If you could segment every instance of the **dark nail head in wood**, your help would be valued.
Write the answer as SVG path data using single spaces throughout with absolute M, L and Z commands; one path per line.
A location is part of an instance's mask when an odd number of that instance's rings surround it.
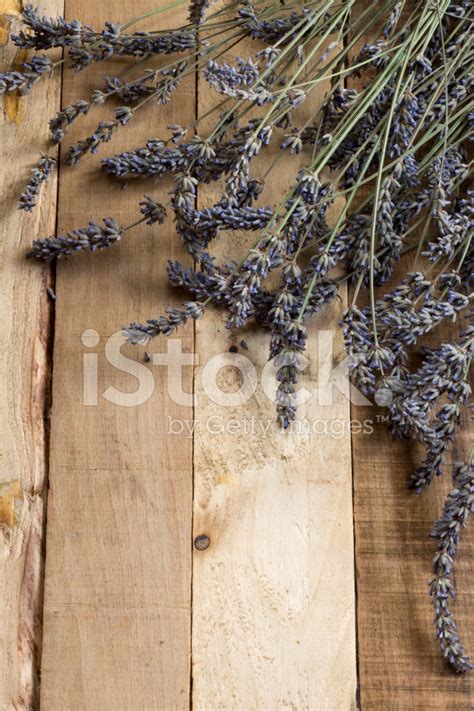
M 210 538 L 206 535 L 200 535 L 196 537 L 194 541 L 194 545 L 197 550 L 206 550 L 210 545 Z

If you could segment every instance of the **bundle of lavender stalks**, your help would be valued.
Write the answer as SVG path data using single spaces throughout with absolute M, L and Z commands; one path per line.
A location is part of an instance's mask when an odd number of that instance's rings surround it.
M 309 0 L 303 7 L 299 1 L 245 0 L 210 6 L 207 0 L 191 0 L 187 25 L 171 30 L 160 29 L 160 7 L 121 26 L 111 22 L 95 30 L 76 20 L 46 18 L 29 5 L 23 12 L 24 29 L 11 40 L 20 47 L 37 51 L 19 70 L 0 74 L 0 92 L 28 92 L 37 81 L 64 67 L 77 71 L 116 56 L 124 58 L 124 74 L 106 77 L 92 95 L 63 108 L 50 121 L 52 143 L 63 143 L 69 126 L 91 111 L 110 111 L 93 132 L 62 153 L 72 167 L 134 119 L 135 113 L 169 103 L 183 78 L 198 71 L 209 90 L 217 93 L 211 131 L 205 131 L 202 118 L 189 127 L 171 126 L 169 136 L 150 139 L 147 144 L 102 160 L 103 172 L 119 181 L 148 178 L 155 191 L 162 175 L 175 176 L 170 201 L 146 194 L 140 204 L 141 219 L 123 226 L 111 217 L 61 235 L 34 240 L 30 255 L 47 261 L 111 246 L 140 224 L 162 224 L 171 212 L 176 230 L 195 266 L 169 261 L 169 281 L 190 293 L 189 301 L 144 324 L 132 323 L 125 331 L 130 342 L 143 343 L 160 334 L 169 335 L 190 319 L 201 318 L 208 304 L 219 304 L 225 310 L 228 329 L 235 330 L 254 320 L 271 332 L 270 356 L 277 366 L 277 420 L 286 429 L 295 417 L 299 363 L 306 346 L 308 320 L 336 298 L 340 287 L 350 280 L 352 301 L 341 322 L 355 385 L 364 395 L 386 409 L 393 434 L 422 443 L 425 456 L 409 482 L 420 493 L 442 472 L 444 457 L 458 431 L 463 408 L 470 407 L 469 373 L 474 349 L 473 272 L 474 197 L 468 186 L 472 165 L 468 151 L 474 121 L 472 32 L 474 4 L 471 0 L 345 0 Z M 454 467 L 453 488 L 432 534 L 439 542 L 430 589 L 435 612 L 436 633 L 443 653 L 458 673 L 473 668 L 460 641 L 451 610 L 453 562 L 460 534 L 474 505 L 474 455 Z M 220 263 L 212 255 L 211 242 L 228 229 L 253 232 L 252 246 L 238 262 Z M 19 202 L 20 209 L 31 211 L 55 166 L 55 159 L 43 154 Z M 262 205 L 261 193 L 277 164 L 291 170 L 293 154 L 301 154 L 289 191 Z M 197 209 L 198 186 L 213 182 L 219 186 L 220 199 L 210 207 Z M 424 348 L 423 336 L 451 321 L 450 338 L 439 338 L 437 347 Z M 131 32 L 131 28 L 146 17 L 156 30 Z M 243 38 L 253 54 L 231 59 Z M 271 166 L 263 173 L 258 156 L 273 150 Z M 52 61 L 46 51 L 60 47 L 63 57 Z M 324 99 L 309 103 L 312 94 Z

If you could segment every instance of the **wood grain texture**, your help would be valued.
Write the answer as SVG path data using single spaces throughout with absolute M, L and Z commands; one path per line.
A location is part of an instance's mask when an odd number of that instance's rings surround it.
M 371 711 L 386 708 L 400 711 L 411 708 L 421 711 L 428 709 L 469 711 L 474 704 L 474 687 L 471 675 L 456 676 L 442 658 L 434 635 L 432 606 L 428 591 L 428 581 L 432 578 L 431 559 L 436 549 L 435 542 L 427 536 L 434 521 L 440 515 L 445 497 L 450 487 L 450 463 L 446 468 L 444 478 L 433 483 L 427 492 L 419 496 L 407 489 L 407 480 L 419 460 L 419 453 L 406 442 L 393 440 L 384 424 L 376 424 L 374 435 L 353 437 L 359 654 L 361 709 Z M 474 625 L 472 579 L 474 560 L 474 536 L 469 526 L 464 533 L 455 567 L 455 579 L 458 595 L 453 607 L 460 627 L 461 636 L 469 653 L 474 647 Z M 466 460 L 473 431 L 466 420 L 464 424 L 465 435 L 453 451 L 454 460 Z M 360 408 L 353 417 L 361 416 Z
M 198 374 L 196 390 L 200 404 L 196 410 L 194 535 L 208 535 L 212 543 L 206 551 L 195 552 L 193 583 L 193 688 L 195 709 L 355 709 L 355 635 L 350 452 L 345 436 L 339 439 L 326 435 L 283 434 L 275 429 L 273 405 L 260 390 L 243 407 L 219 408 L 200 391 Z M 204 361 L 228 349 L 229 341 L 220 315 L 209 314 L 197 330 L 200 358 Z M 345 401 L 324 408 L 310 402 L 299 414 L 310 421 L 348 422 L 347 405 Z M 252 344 L 245 354 L 260 373 L 266 362 L 268 343 L 262 335 L 252 334 Z M 339 313 L 335 309 L 316 321 L 311 329 L 310 346 L 315 347 L 318 329 L 332 329 Z M 231 371 L 222 370 L 221 389 L 234 390 L 238 383 Z M 313 382 L 317 375 L 313 366 L 301 383 Z
M 222 312 L 210 310 L 196 325 L 196 348 L 201 362 L 196 374 L 194 536 L 207 535 L 211 542 L 209 549 L 194 552 L 193 583 L 193 708 L 198 710 L 227 709 L 235 711 L 290 709 L 328 711 L 346 711 L 355 708 L 356 686 L 352 500 L 348 401 L 338 392 L 331 406 L 321 406 L 315 396 L 299 410 L 298 417 L 309 425 L 309 433 L 283 433 L 275 423 L 275 405 L 264 393 L 259 382 L 253 396 L 244 403 L 230 407 L 217 404 L 203 385 L 208 362 L 218 355 L 222 367 L 216 378 L 219 392 L 232 393 L 254 372 L 259 380 L 268 358 L 269 338 L 258 330 L 230 339 Z M 312 323 L 308 347 L 313 362 L 301 380 L 302 386 L 313 390 L 319 380 L 316 359 L 319 338 L 334 336 L 333 353 L 325 356 L 339 363 L 343 347 L 337 324 L 346 298 L 343 292 L 341 301 Z M 278 204 L 301 160 L 278 163 L 269 179 L 260 204 Z M 213 253 L 221 264 L 232 258 L 239 261 L 256 236 L 227 232 L 218 238 Z M 198 92 L 199 114 L 204 114 L 216 99 L 211 90 L 200 80 Z M 200 190 L 200 205 L 215 203 L 218 189 Z M 233 51 L 243 57 L 249 57 L 254 47 L 245 41 Z M 260 164 L 262 173 L 274 156 L 270 150 Z M 342 428 L 339 439 L 328 431 L 339 423 Z M 325 434 L 310 433 L 313 423 L 326 430 Z M 235 358 L 243 358 L 240 376 L 235 369 Z M 243 335 L 248 343 L 248 351 L 238 345 Z M 231 344 L 238 347 L 235 355 L 228 352 Z
M 0 125 L 0 198 L 2 202 L 2 216 L 0 228 L 0 313 L 2 325 L 0 332 L 0 388 L 2 395 L 0 413 L 0 708 L 4 711 L 31 709 L 37 700 L 41 642 L 43 551 L 45 504 L 47 431 L 46 420 L 49 401 L 49 370 L 48 351 L 51 305 L 46 289 L 49 279 L 49 270 L 25 261 L 25 254 L 33 236 L 39 232 L 54 230 L 57 186 L 54 177 L 43 193 L 39 208 L 31 215 L 17 210 L 18 197 L 28 180 L 30 168 L 37 162 L 41 150 L 45 149 L 47 134 L 47 115 L 59 106 L 60 80 L 58 76 L 36 86 L 31 96 L 19 97 L 13 94 L 1 98 Z M 4 1 L 0 2 L 0 71 L 7 71 L 27 56 L 8 42 L 9 33 L 19 28 L 19 3 Z M 62 12 L 63 4 L 60 0 L 47 0 L 44 4 L 45 11 L 54 14 Z
M 125 345 L 122 352 L 154 375 L 154 394 L 139 406 L 119 406 L 102 397 L 107 387 L 130 393 L 137 391 L 137 379 L 105 360 L 105 348 L 109 337 L 133 319 L 142 321 L 158 315 L 177 298 L 166 286 L 165 269 L 166 259 L 181 252 L 170 220 L 163 226 L 142 226 L 127 234 L 120 245 L 100 254 L 78 256 L 66 263 L 58 263 L 55 337 L 50 489 L 48 517 L 41 705 L 49 711 L 68 711 L 186 709 L 189 702 L 191 543 L 191 440 L 167 438 L 167 417 L 182 417 L 182 410 L 168 398 L 164 368 L 143 364 L 143 349 Z M 123 191 L 101 173 L 97 160 L 89 157 L 76 170 L 62 169 L 59 201 L 59 233 L 112 213 L 123 225 L 139 218 L 138 202 L 144 191 L 163 196 L 170 187 L 138 182 Z M 166 126 L 180 121 L 188 124 L 194 117 L 194 81 L 185 82 L 168 108 L 152 108 L 137 115 L 132 124 L 119 134 L 102 155 L 142 145 L 151 136 L 169 135 Z M 121 22 L 150 10 L 149 0 L 121 3 L 115 0 L 98 3 L 68 0 L 65 13 L 99 28 L 108 19 Z M 62 104 L 89 94 L 105 74 L 122 73 L 124 65 L 97 66 L 80 75 L 65 74 Z M 83 405 L 83 354 L 97 354 L 99 391 L 97 407 Z M 71 132 L 71 140 L 88 135 L 104 115 L 93 112 Z M 160 16 L 160 26 L 183 23 L 186 11 L 177 10 Z M 80 340 L 85 329 L 95 330 L 101 342 L 84 347 Z M 192 329 L 181 331 L 185 348 L 192 348 Z M 166 340 L 152 343 L 148 350 L 166 350 Z M 190 390 L 191 369 L 184 373 L 183 388 Z

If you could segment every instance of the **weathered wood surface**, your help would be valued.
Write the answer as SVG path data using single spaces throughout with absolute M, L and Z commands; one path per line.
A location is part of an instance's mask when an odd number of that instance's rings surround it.
M 472 426 L 466 415 L 462 423 L 463 434 L 457 438 L 445 465 L 443 478 L 434 480 L 427 491 L 418 495 L 407 487 L 409 478 L 422 458 L 422 448 L 412 442 L 393 439 L 384 423 L 384 411 L 369 407 L 374 430 L 370 437 L 359 434 L 353 435 L 353 462 L 356 578 L 357 586 L 359 677 L 362 710 L 388 708 L 401 711 L 407 708 L 468 711 L 474 704 L 474 688 L 472 675 L 455 675 L 441 657 L 432 622 L 434 614 L 427 583 L 432 579 L 431 561 L 436 549 L 436 541 L 429 536 L 433 523 L 441 514 L 446 496 L 452 486 L 451 478 L 453 462 L 467 461 L 472 443 Z M 472 575 L 474 560 L 474 536 L 469 526 L 462 534 L 460 549 L 454 564 L 454 579 L 457 595 L 452 607 L 459 625 L 461 638 L 468 651 L 474 647 L 474 625 Z M 424 345 L 435 345 L 443 334 L 448 338 L 448 328 L 444 327 L 430 339 L 425 339 Z M 367 408 L 352 407 L 352 420 L 361 420 L 367 416 Z
M 142 226 L 127 234 L 120 245 L 100 254 L 78 256 L 57 266 L 53 399 L 48 517 L 41 705 L 49 711 L 185 709 L 188 705 L 190 674 L 191 517 L 192 489 L 191 439 L 167 437 L 167 419 L 185 414 L 166 396 L 166 368 L 143 364 L 143 350 L 125 346 L 122 351 L 148 369 L 155 388 L 152 396 L 141 405 L 115 405 L 102 396 L 109 386 L 126 393 L 137 391 L 137 379 L 105 360 L 106 340 L 132 319 L 144 320 L 162 312 L 176 298 L 163 277 L 168 256 L 181 253 L 170 222 L 166 228 Z M 123 225 L 137 220 L 140 196 L 154 187 L 134 184 L 125 190 L 105 178 L 99 168 L 99 160 L 88 157 L 81 166 L 62 171 L 59 198 L 58 230 L 62 232 L 112 213 Z M 166 126 L 180 121 L 187 124 L 194 119 L 194 80 L 185 83 L 167 109 L 155 108 L 138 114 L 123 136 L 119 135 L 100 155 L 140 145 L 149 137 L 168 133 Z M 91 2 L 67 1 L 66 18 L 78 17 L 99 28 L 107 18 L 121 22 L 150 10 L 150 0 Z M 65 74 L 62 105 L 87 95 L 105 73 L 121 72 L 124 66 L 99 66 L 78 75 Z M 98 365 L 98 405 L 83 405 L 83 355 L 96 353 Z M 69 140 L 90 134 L 100 119 L 94 111 L 72 131 Z M 159 18 L 174 25 L 184 22 L 186 12 L 178 9 Z M 185 347 L 192 350 L 192 328 L 181 332 Z M 190 389 L 191 369 L 183 375 L 183 388 Z M 166 342 L 157 341 L 148 350 L 166 350 Z M 93 333 L 81 343 L 84 331 L 92 329 Z
M 274 427 L 274 407 L 259 385 L 249 401 L 229 408 L 212 402 L 202 385 L 204 365 L 212 358 L 226 353 L 228 366 L 216 374 L 220 389 L 230 393 L 240 387 L 228 346 L 236 344 L 243 368 L 261 373 L 267 357 L 267 337 L 248 334 L 248 351 L 229 338 L 221 314 L 213 311 L 178 334 L 185 350 L 198 352 L 200 366 L 183 368 L 183 390 L 198 394 L 196 409 L 174 403 L 167 392 L 165 368 L 143 363 L 143 350 L 125 346 L 122 352 L 153 375 L 154 393 L 145 403 L 131 407 L 111 403 L 102 396 L 109 386 L 127 394 L 137 390 L 138 379 L 107 362 L 105 348 L 115 351 L 110 337 L 125 323 L 157 315 L 179 298 L 165 283 L 164 268 L 169 254 L 182 254 L 172 229 L 140 227 L 115 248 L 57 265 L 55 314 L 46 293 L 51 271 L 21 260 L 30 238 L 55 231 L 57 185 L 52 181 L 37 213 L 26 217 L 15 209 L 15 198 L 46 137 L 46 122 L 59 103 L 59 82 L 40 83 L 30 98 L 6 100 L 1 119 L 3 170 L 0 177 L 5 208 L 2 223 L 2 372 L 0 516 L 3 555 L 0 565 L 0 709 L 38 709 L 41 644 L 43 545 L 48 454 L 50 463 L 40 708 L 50 711 L 195 709 L 348 711 L 356 708 L 356 618 L 360 702 L 362 710 L 472 709 L 474 701 L 471 677 L 455 677 L 442 662 L 431 626 L 432 610 L 427 590 L 433 544 L 426 536 L 449 487 L 448 475 L 419 498 L 405 489 L 416 455 L 404 443 L 394 442 L 369 408 L 352 409 L 337 391 L 333 406 L 321 405 L 317 397 L 301 408 L 300 417 L 310 422 L 333 423 L 333 435 L 283 434 Z M 124 223 L 135 221 L 139 196 L 153 187 L 133 183 L 123 192 L 98 172 L 98 159 L 87 158 L 81 167 L 61 171 L 57 217 L 60 233 L 111 213 Z M 190 79 L 166 110 L 145 111 L 101 153 L 110 154 L 164 133 L 168 124 L 188 124 L 209 108 L 210 92 Z M 472 603 L 473 534 L 467 529 L 456 569 L 457 611 L 467 649 L 474 650 Z M 99 26 L 107 19 L 123 20 L 151 9 L 150 0 L 92 2 L 66 0 L 66 14 Z M 100 66 L 78 75 L 64 74 L 63 105 L 87 95 L 100 76 L 114 70 Z M 347 298 L 312 324 L 310 351 L 333 331 Z M 91 377 L 96 363 L 98 375 L 97 406 L 83 404 L 84 357 Z M 20 9 L 16 0 L 2 0 L 0 42 Z M 217 243 L 215 255 L 224 261 L 242 252 L 237 235 Z M 374 421 L 373 435 L 347 436 L 351 418 Z M 70 141 L 89 134 L 99 120 L 93 112 L 71 132 Z M 269 189 L 279 193 L 288 179 L 279 163 Z M 316 385 L 320 374 L 314 361 L 301 381 L 308 389 Z M 48 437 L 49 375 L 53 365 L 52 434 Z M 63 11 L 60 0 L 43 0 L 41 9 L 53 15 Z M 176 8 L 159 22 L 182 23 L 187 10 Z M 193 538 L 203 534 L 211 539 L 206 550 L 191 549 Z M 334 362 L 343 358 L 340 336 L 332 344 Z M 2 62 L 7 65 L 15 58 L 11 48 L 2 48 Z M 162 340 L 150 344 L 146 351 L 167 351 Z M 468 447 L 468 434 L 454 456 L 461 459 Z M 211 189 L 199 195 L 201 205 L 214 197 Z M 357 616 L 353 573 L 357 571 Z M 54 317 L 54 356 L 51 344 Z
M 373 711 L 385 708 L 396 711 L 433 709 L 455 711 L 469 711 L 474 705 L 474 689 L 472 675 L 456 676 L 441 658 L 432 623 L 433 612 L 427 584 L 432 577 L 431 560 L 437 545 L 428 536 L 434 520 L 440 515 L 445 497 L 450 487 L 451 470 L 448 463 L 443 479 L 435 481 L 425 493 L 418 495 L 407 489 L 407 480 L 420 458 L 405 441 L 394 441 L 383 424 L 376 424 L 373 436 L 355 436 L 353 442 L 358 620 L 358 636 L 361 709 Z M 474 625 L 472 575 L 474 563 L 474 537 L 469 527 L 463 535 L 455 571 L 457 597 L 453 605 L 467 651 L 474 649 Z M 466 436 L 454 451 L 454 460 L 466 461 L 469 450 L 469 423 L 465 421 Z M 356 409 L 354 417 L 364 417 L 361 407 Z
M 350 449 L 346 438 L 302 434 L 286 435 L 273 429 L 273 405 L 259 389 L 246 404 L 230 408 L 217 406 L 196 386 L 200 403 L 196 409 L 194 535 L 207 535 L 212 543 L 207 550 L 195 553 L 193 583 L 193 698 L 196 709 L 354 709 L 356 692 L 355 636 Z M 209 314 L 196 331 L 200 357 L 205 361 L 229 348 L 229 339 L 219 314 Z M 311 422 L 347 422 L 347 403 L 341 400 L 328 408 L 309 402 L 301 414 Z M 267 358 L 268 339 L 252 334 L 252 345 L 243 353 L 260 374 Z M 313 324 L 310 341 L 315 347 L 318 329 L 331 329 L 338 314 L 335 309 Z M 228 359 L 229 368 L 221 371 L 221 387 L 233 392 L 240 384 L 232 370 L 233 358 Z M 301 382 L 313 385 L 317 373 L 312 368 Z M 244 362 L 242 372 L 252 367 Z M 210 437 L 207 428 L 216 433 Z
M 49 269 L 24 261 L 24 254 L 34 235 L 55 230 L 57 179 L 50 182 L 39 209 L 32 215 L 16 210 L 17 198 L 28 178 L 28 170 L 36 163 L 47 136 L 47 116 L 59 106 L 60 76 L 35 88 L 34 99 L 10 95 L 3 100 L 0 115 L 0 197 L 2 204 L 0 232 L 0 349 L 2 356 L 0 370 L 1 407 L 0 412 L 0 708 L 5 711 L 29 709 L 36 703 L 41 646 L 43 551 L 48 440 L 46 419 L 49 400 L 50 360 L 48 354 L 51 306 L 46 290 L 49 279 Z M 8 34 L 19 27 L 19 4 L 13 0 L 1 0 L 0 5 L 0 71 L 7 71 L 18 62 L 24 61 L 26 55 L 8 42 Z M 62 12 L 62 0 L 45 0 L 44 7 L 48 13 L 55 14 Z

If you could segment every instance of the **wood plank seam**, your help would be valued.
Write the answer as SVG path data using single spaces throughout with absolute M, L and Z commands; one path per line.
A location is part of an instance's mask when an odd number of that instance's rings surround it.
M 355 699 L 356 711 L 362 711 L 361 706 L 360 677 L 360 652 L 359 648 L 360 642 L 359 636 L 358 613 L 358 591 L 357 568 L 357 536 L 355 512 L 355 490 L 354 467 L 354 448 L 353 437 L 351 433 L 350 440 L 351 481 L 352 509 L 353 530 L 354 582 L 355 610 L 355 653 L 356 675 L 356 688 Z M 350 402 L 349 407 L 351 423 L 354 419 L 354 405 Z M 350 84 L 348 77 L 345 76 L 343 82 L 345 89 L 348 89 Z M 344 66 L 347 70 L 351 61 L 348 55 L 344 60 Z M 346 50 L 349 45 L 349 36 L 344 36 L 344 46 Z M 350 297 L 350 290 L 348 287 L 348 294 Z
M 355 652 L 356 674 L 357 683 L 355 701 L 356 707 L 356 711 L 362 711 L 361 703 L 360 680 L 360 651 L 359 647 L 360 643 L 359 634 L 358 611 L 358 587 L 357 572 L 358 568 L 357 563 L 357 548 L 356 509 L 354 467 L 354 450 L 353 437 L 351 434 L 350 441 L 351 465 L 351 481 L 353 530 L 353 545 L 354 567 L 354 584 L 355 606 Z M 350 416 L 352 422 L 354 419 L 354 407 L 352 403 L 350 405 Z
M 192 499 L 191 514 L 191 537 L 190 541 L 191 553 L 190 588 L 190 647 L 189 651 L 190 657 L 189 674 L 190 672 L 189 691 L 189 709 L 192 711 L 193 705 L 194 669 L 193 662 L 193 623 L 194 601 L 194 556 L 196 552 L 194 544 L 194 518 L 196 489 L 195 482 L 195 433 L 193 430 L 191 445 L 191 468 L 192 488 L 191 495 Z M 192 367 L 192 393 L 193 397 L 192 412 L 192 422 L 195 423 L 196 413 L 196 379 L 199 366 L 195 363 Z M 199 78 L 198 71 L 194 72 L 194 92 L 195 96 L 194 113 L 194 118 L 196 125 L 199 118 Z M 194 319 L 192 323 L 193 343 L 193 352 L 196 353 L 197 331 L 197 325 Z M 194 208 L 198 210 L 200 194 L 200 184 L 196 185 L 196 194 L 194 202 Z M 194 261 L 194 268 L 196 268 L 196 262 Z M 198 31 L 198 41 L 200 36 Z

